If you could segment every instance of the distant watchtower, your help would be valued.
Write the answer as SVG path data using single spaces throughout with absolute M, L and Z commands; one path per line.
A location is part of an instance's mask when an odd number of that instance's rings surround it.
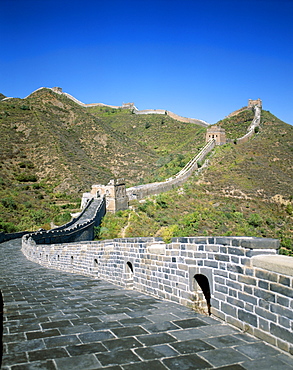
M 126 192 L 125 182 L 124 179 L 117 179 L 115 180 L 110 180 L 107 185 L 92 185 L 92 189 L 91 189 L 90 193 L 84 193 L 82 199 L 81 208 L 84 208 L 88 201 L 93 198 L 99 198 L 105 196 L 106 200 L 106 208 L 107 212 L 111 212 L 114 213 L 120 210 L 124 210 L 128 209 L 128 198 Z
M 254 100 L 250 99 L 248 100 L 248 104 L 247 108 L 250 109 L 254 108 L 256 106 L 260 108 L 262 108 L 262 100 L 260 99 Z
M 225 131 L 224 129 L 220 127 L 215 125 L 208 128 L 206 134 L 206 141 L 207 143 L 210 139 L 214 139 L 216 141 L 216 145 L 221 145 L 226 144 L 226 136 Z

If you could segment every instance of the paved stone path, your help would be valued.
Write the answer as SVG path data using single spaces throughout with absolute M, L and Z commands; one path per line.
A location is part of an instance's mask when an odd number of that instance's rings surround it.
M 213 318 L 201 315 L 175 303 L 165 301 L 134 291 L 126 290 L 104 281 L 44 268 L 26 259 L 22 254 L 20 248 L 20 239 L 0 244 L 0 285 L 4 298 L 4 346 L 2 369 L 20 370 L 35 369 L 81 370 L 105 368 L 111 370 L 207 369 L 237 370 L 248 369 L 274 370 L 293 369 L 293 357 L 274 348 Z

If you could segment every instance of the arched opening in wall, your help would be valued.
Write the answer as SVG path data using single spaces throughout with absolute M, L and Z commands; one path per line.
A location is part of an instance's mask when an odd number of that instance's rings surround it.
M 94 259 L 93 267 L 96 268 L 98 267 L 98 260 L 96 259 Z
M 205 275 L 199 274 L 195 274 L 194 277 L 202 292 L 204 296 L 206 302 L 208 314 L 211 315 L 211 302 L 210 304 L 211 298 L 210 287 L 208 279 Z
M 129 289 L 133 289 L 134 279 L 134 271 L 133 264 L 129 261 L 127 261 L 125 267 L 124 281 L 125 287 Z
M 60 255 L 57 256 L 57 261 L 60 261 Z
M 70 262 L 72 266 L 73 263 L 73 259 L 74 259 L 72 255 L 71 257 L 71 261 Z
M 128 266 L 128 272 L 132 271 L 130 272 L 133 273 L 133 267 L 132 263 L 128 261 L 126 265 Z

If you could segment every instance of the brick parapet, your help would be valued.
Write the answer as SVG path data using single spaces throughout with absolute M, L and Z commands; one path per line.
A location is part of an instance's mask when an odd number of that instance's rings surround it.
M 127 288 L 134 289 L 188 306 L 207 311 L 207 303 L 204 290 L 196 280 L 197 276 L 206 276 L 211 296 L 211 313 L 235 326 L 256 336 L 286 351 L 292 352 L 293 300 L 293 260 L 284 256 L 285 273 L 277 272 L 266 263 L 262 266 L 262 261 L 281 257 L 276 254 L 280 243 L 275 239 L 236 237 L 192 237 L 188 238 L 174 238 L 170 244 L 166 244 L 159 238 L 135 238 L 100 241 L 46 245 L 36 245 L 32 239 L 23 239 L 23 252 L 30 259 L 47 267 L 104 279 Z

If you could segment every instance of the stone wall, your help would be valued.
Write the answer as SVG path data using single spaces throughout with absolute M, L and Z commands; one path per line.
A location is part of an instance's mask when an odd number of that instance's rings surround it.
M 147 109 L 145 110 L 134 110 L 133 112 L 138 115 L 151 114 L 167 115 L 172 118 L 180 122 L 187 123 L 191 123 L 195 124 L 205 127 L 209 126 L 208 125 L 208 123 L 202 120 L 201 120 L 190 118 L 183 117 L 176 114 L 172 112 L 166 110 L 160 109 Z
M 128 195 L 129 200 L 138 199 L 142 199 L 150 195 L 153 195 L 168 191 L 175 187 L 177 187 L 184 183 L 192 174 L 198 167 L 198 163 L 204 160 L 207 154 L 212 151 L 215 146 L 215 140 L 210 140 L 192 160 L 188 162 L 184 168 L 178 173 L 173 177 L 170 178 L 165 181 L 136 186 L 126 189 L 127 197 Z
M 95 199 L 90 200 L 82 213 L 78 217 L 73 219 L 68 223 L 59 227 L 47 231 L 45 230 L 41 230 L 36 232 L 30 233 L 26 233 L 23 237 L 23 241 L 31 240 L 37 244 L 45 244 L 62 243 L 78 241 L 93 240 L 94 238 L 94 227 L 99 225 L 102 219 L 106 212 L 106 203 L 105 198 Z
M 212 314 L 235 326 L 284 350 L 292 353 L 293 333 L 292 335 L 293 315 L 293 258 L 277 255 L 279 241 L 275 239 L 244 237 L 190 237 L 188 238 L 173 238 L 172 243 L 166 244 L 159 238 L 118 239 L 96 242 L 89 242 L 48 245 L 38 245 L 31 239 L 23 238 L 23 253 L 31 260 L 48 267 L 104 279 L 127 288 L 132 288 L 165 299 L 177 302 L 206 312 L 210 310 Z
M 253 120 L 247 130 L 247 133 L 242 137 L 237 139 L 237 144 L 240 144 L 246 142 L 253 136 L 255 132 L 255 128 L 259 126 L 260 125 L 261 113 L 261 107 L 260 107 L 257 105 L 253 107 L 255 114 Z

